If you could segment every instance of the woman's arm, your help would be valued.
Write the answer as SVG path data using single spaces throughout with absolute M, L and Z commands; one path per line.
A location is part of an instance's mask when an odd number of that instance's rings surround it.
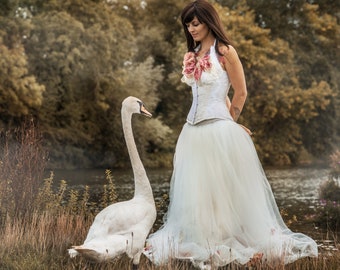
M 235 49 L 231 46 L 227 47 L 223 45 L 220 49 L 223 54 L 223 65 L 228 74 L 231 84 L 234 90 L 234 94 L 230 106 L 230 111 L 231 115 L 236 122 L 240 115 L 244 105 L 247 95 L 247 91 L 244 73 L 242 64 Z
M 227 95 L 226 103 L 227 107 L 230 111 L 231 115 L 236 122 L 242 110 L 247 96 L 247 92 L 245 78 L 243 68 L 238 56 L 234 48 L 231 45 L 230 48 L 225 47 L 222 51 L 229 50 L 224 53 L 224 67 L 227 71 L 235 92 L 233 99 L 232 103 Z M 253 133 L 246 127 L 240 124 L 239 125 L 250 135 Z M 230 74 L 231 70 L 233 72 L 232 75 Z M 234 51 L 230 54 L 230 50 Z M 227 56 L 229 53 L 229 58 Z

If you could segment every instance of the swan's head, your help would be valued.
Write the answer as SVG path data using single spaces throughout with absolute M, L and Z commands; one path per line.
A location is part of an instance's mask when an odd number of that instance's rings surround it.
M 144 115 L 148 117 L 152 117 L 152 113 L 148 112 L 143 103 L 141 100 L 135 97 L 130 96 L 126 98 L 125 98 L 123 102 L 122 103 L 122 110 L 124 110 L 132 114 L 134 114 L 135 113 Z

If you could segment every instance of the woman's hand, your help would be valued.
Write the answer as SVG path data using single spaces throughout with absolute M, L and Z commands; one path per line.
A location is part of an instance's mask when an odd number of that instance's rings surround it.
M 253 134 L 250 129 L 249 129 L 243 125 L 239 124 L 250 136 Z

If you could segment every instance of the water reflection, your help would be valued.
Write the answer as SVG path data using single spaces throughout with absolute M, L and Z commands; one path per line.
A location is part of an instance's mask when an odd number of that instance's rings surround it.
M 324 182 L 328 179 L 329 175 L 329 169 L 311 168 L 295 168 L 291 169 L 276 169 L 266 170 L 267 175 L 277 201 L 283 204 L 290 201 L 295 200 L 293 201 L 313 202 L 318 199 L 319 190 L 320 184 Z
M 274 195 L 279 206 L 288 206 L 293 202 L 300 201 L 313 204 L 318 199 L 319 185 L 328 179 L 329 170 L 324 168 L 309 168 L 266 169 L 265 171 L 274 193 Z M 70 188 L 82 188 L 87 184 L 92 192 L 100 192 L 104 184 L 106 184 L 105 173 L 105 169 L 90 170 L 74 170 L 70 171 L 62 170 L 53 171 L 55 175 L 54 179 L 56 184 L 61 180 L 66 180 Z M 133 196 L 134 187 L 132 170 L 112 170 L 112 173 L 119 201 L 124 200 Z M 150 182 L 154 192 L 155 199 L 159 200 L 164 194 L 168 194 L 171 175 L 171 169 L 153 169 L 147 171 Z

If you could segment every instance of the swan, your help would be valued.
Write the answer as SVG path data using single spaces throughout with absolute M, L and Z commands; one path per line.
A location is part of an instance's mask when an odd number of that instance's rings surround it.
M 156 219 L 156 209 L 152 189 L 145 170 L 138 153 L 134 139 L 131 124 L 131 118 L 134 113 L 141 114 L 149 117 L 153 116 L 146 109 L 140 99 L 129 96 L 122 103 L 121 113 L 124 136 L 129 154 L 134 176 L 135 189 L 133 198 L 127 201 L 118 202 L 108 206 L 97 214 L 91 227 L 83 244 L 78 246 L 72 246 L 68 251 L 71 258 L 80 255 L 92 260 L 100 262 L 110 260 L 125 253 L 133 260 L 133 269 L 137 269 L 144 246 L 146 238 L 150 231 Z

